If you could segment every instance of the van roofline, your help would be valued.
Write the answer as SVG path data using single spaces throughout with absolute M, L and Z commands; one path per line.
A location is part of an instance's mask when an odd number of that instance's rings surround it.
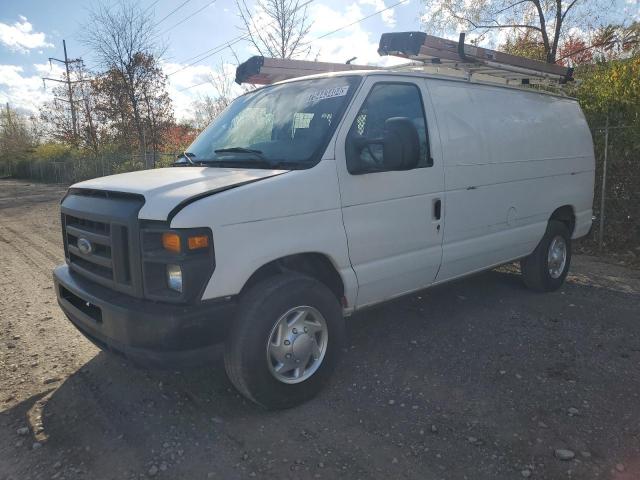
M 530 87 L 522 87 L 515 85 L 509 85 L 483 81 L 471 80 L 457 76 L 444 73 L 433 73 L 402 70 L 397 67 L 382 67 L 376 70 L 354 70 L 322 73 L 298 77 L 275 82 L 270 85 L 280 85 L 302 80 L 308 80 L 347 76 L 382 76 L 387 75 L 408 77 L 415 78 L 426 78 L 440 80 L 452 81 L 461 83 L 500 88 L 522 92 L 552 96 L 573 101 L 578 101 L 575 97 L 554 92 L 542 90 L 538 90 Z M 409 63 L 401 66 L 406 66 L 413 65 L 413 63 Z

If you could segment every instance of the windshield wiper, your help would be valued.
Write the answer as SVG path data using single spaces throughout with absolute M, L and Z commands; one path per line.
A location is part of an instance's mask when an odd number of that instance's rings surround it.
M 227 147 L 229 148 L 225 148 L 217 149 L 213 152 L 218 153 L 245 153 L 256 154 L 262 156 L 262 151 L 260 150 L 242 147 Z
M 195 157 L 195 154 L 191 152 L 184 151 L 179 155 L 177 156 L 176 160 L 177 161 L 172 164 L 175 166 L 186 166 L 187 164 L 195 166 L 196 164 L 197 163 L 192 160 L 192 157 Z M 178 162 L 177 160 L 182 159 L 180 158 L 184 158 L 187 162 Z M 198 162 L 199 165 L 202 162 Z

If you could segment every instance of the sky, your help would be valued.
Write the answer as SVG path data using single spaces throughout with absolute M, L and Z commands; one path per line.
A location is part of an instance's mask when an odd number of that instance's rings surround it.
M 92 0 L 0 0 L 0 104 L 8 103 L 13 107 L 28 113 L 35 113 L 42 103 L 52 98 L 51 88 L 56 84 L 47 81 L 47 88 L 43 87 L 42 77 L 60 78 L 63 65 L 56 62 L 49 64 L 48 57 L 63 58 L 62 40 L 66 40 L 69 58 L 81 57 L 89 68 L 97 63 L 91 52 L 82 42 L 82 29 L 88 18 Z M 139 0 L 141 8 L 156 20 L 161 40 L 167 47 L 163 60 L 163 68 L 168 77 L 167 89 L 172 99 L 178 120 L 190 118 L 192 101 L 203 95 L 216 95 L 213 87 L 207 80 L 221 70 L 232 76 L 236 59 L 228 48 L 194 65 L 190 65 L 188 59 L 242 35 L 234 0 Z M 355 56 L 358 64 L 387 64 L 392 60 L 379 57 L 376 50 L 380 36 L 383 32 L 420 30 L 424 4 L 423 0 L 409 0 L 386 11 L 359 22 L 363 18 L 396 3 L 400 0 L 313 0 L 307 8 L 312 25 L 309 37 L 313 42 L 313 56 L 322 61 L 343 62 Z M 639 0 L 615 0 L 617 13 L 640 19 Z M 256 53 L 248 42 L 242 41 L 233 46 L 241 62 Z M 317 38 L 353 22 L 358 23 L 323 38 Z M 203 9 L 184 22 L 176 25 L 199 9 Z

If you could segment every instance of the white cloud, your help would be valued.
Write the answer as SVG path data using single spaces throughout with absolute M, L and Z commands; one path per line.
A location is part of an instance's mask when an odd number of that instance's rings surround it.
M 164 63 L 163 68 L 164 74 L 171 74 L 168 78 L 167 91 L 172 100 L 175 111 L 175 117 L 179 120 L 193 118 L 192 103 L 200 97 L 207 95 L 213 97 L 218 96 L 218 92 L 214 85 L 213 80 L 217 78 L 219 83 L 224 82 L 231 89 L 233 97 L 241 93 L 240 87 L 233 84 L 236 66 L 228 63 L 224 63 L 216 68 L 206 65 L 195 65 L 186 67 L 178 63 Z
M 36 71 L 35 75 L 25 74 L 23 66 L 13 65 L 0 65 L 0 103 L 9 102 L 11 106 L 25 112 L 32 113 L 36 113 L 41 105 L 45 102 L 52 99 L 53 96 L 50 88 L 44 89 L 42 81 L 41 75 L 51 76 L 55 78 L 60 76 L 61 70 L 56 66 L 50 73 L 49 64 L 34 64 L 33 67 Z
M 20 15 L 19 20 L 12 25 L 0 22 L 0 43 L 13 50 L 24 53 L 28 53 L 32 49 L 46 47 L 53 47 L 53 44 L 46 41 L 46 35 L 41 32 L 33 32 L 33 27 L 26 17 Z
M 395 27 L 396 23 L 395 12 L 396 11 L 392 8 L 384 11 L 380 14 L 383 22 L 386 26 L 391 27 Z M 375 11 L 380 11 L 386 8 L 385 0 L 359 0 L 359 5 L 369 6 L 373 6 Z
M 319 37 L 345 25 L 356 22 L 365 16 L 359 3 L 350 3 L 344 11 L 335 10 L 325 5 L 319 4 L 313 6 L 310 12 L 313 23 L 310 35 L 312 50 L 311 55 L 320 61 L 335 62 L 344 62 L 353 57 L 358 57 L 353 63 L 367 65 L 382 65 L 387 66 L 405 62 L 404 60 L 391 57 L 380 57 L 377 52 L 380 39 L 364 29 L 362 23 L 357 23 L 323 38 Z M 360 3 L 367 2 L 371 0 L 360 0 Z M 340 18 L 340 22 L 336 23 L 336 18 Z

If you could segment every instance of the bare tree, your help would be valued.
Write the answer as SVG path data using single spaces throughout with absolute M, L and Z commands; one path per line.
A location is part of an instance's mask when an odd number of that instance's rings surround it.
M 270 57 L 287 59 L 307 56 L 311 48 L 303 42 L 311 27 L 311 23 L 308 17 L 306 4 L 298 0 L 257 0 L 253 11 L 247 4 L 247 0 L 235 0 L 242 23 L 241 28 L 260 55 Z
M 208 126 L 227 106 L 219 99 L 209 95 L 203 95 L 194 100 L 191 105 L 191 109 L 193 113 L 193 118 L 191 122 L 196 129 L 200 131 Z
M 158 82 L 164 84 L 164 78 L 157 61 L 164 51 L 155 43 L 156 36 L 153 18 L 145 14 L 138 4 L 127 0 L 121 0 L 113 6 L 99 4 L 91 10 L 88 21 L 84 28 L 82 38 L 84 43 L 93 50 L 100 63 L 105 80 L 120 83 L 116 88 L 109 87 L 112 92 L 126 97 L 117 101 L 121 106 L 130 108 L 130 114 L 137 138 L 138 147 L 142 155 L 146 152 L 145 124 L 157 125 L 156 119 L 151 117 L 149 91 L 158 89 Z M 127 111 L 122 111 L 120 116 L 124 121 L 128 115 Z M 156 143 L 153 133 L 152 143 Z M 149 118 L 143 118 L 146 113 Z
M 193 125 L 200 130 L 204 128 L 220 114 L 237 96 L 255 89 L 256 85 L 237 85 L 234 80 L 235 68 L 231 65 L 221 61 L 209 78 L 209 82 L 213 90 L 212 94 L 208 94 L 202 95 L 192 102 L 192 109 L 194 113 L 192 121 Z M 236 53 L 232 50 L 233 56 L 239 64 Z
M 464 0 L 431 0 L 426 3 L 427 11 L 423 18 L 426 26 L 442 30 L 461 29 L 480 33 L 481 36 L 496 30 L 507 30 L 518 35 L 529 31 L 532 36 L 539 39 L 544 51 L 544 58 L 549 63 L 555 63 L 559 46 L 564 34 L 572 27 L 591 30 L 599 26 L 607 6 L 612 5 L 612 0 L 480 0 L 471 2 Z
M 94 153 L 98 153 L 98 137 L 96 120 L 94 111 L 95 97 L 93 82 L 85 68 L 83 63 L 73 63 L 70 68 L 70 72 L 75 80 L 71 87 L 73 100 L 76 104 L 77 118 L 76 124 L 77 130 L 73 126 L 69 113 L 70 105 L 66 99 L 68 86 L 64 84 L 56 85 L 52 91 L 54 99 L 43 104 L 40 108 L 40 119 L 44 128 L 44 132 L 48 137 L 64 143 L 91 149 Z M 66 72 L 62 75 L 66 78 Z

